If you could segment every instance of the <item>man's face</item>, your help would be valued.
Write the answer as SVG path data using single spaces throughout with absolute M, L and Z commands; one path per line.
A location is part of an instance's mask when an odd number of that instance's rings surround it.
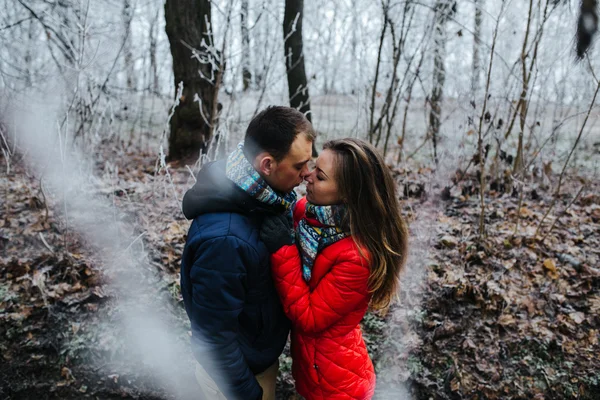
M 269 175 L 264 177 L 268 184 L 275 190 L 282 193 L 286 193 L 290 192 L 304 180 L 304 176 L 308 174 L 308 162 L 310 161 L 312 153 L 312 141 L 308 140 L 305 134 L 301 132 L 296 137 L 290 148 L 288 154 L 280 161 L 273 161 Z

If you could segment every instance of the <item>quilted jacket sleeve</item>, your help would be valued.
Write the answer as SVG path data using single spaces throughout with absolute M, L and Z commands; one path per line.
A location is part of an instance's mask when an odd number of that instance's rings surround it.
M 297 247 L 293 245 L 283 247 L 272 255 L 272 270 L 276 287 L 281 299 L 285 311 L 292 324 L 307 333 L 318 333 L 328 328 L 369 299 L 368 286 L 369 269 L 367 261 L 353 249 L 340 253 L 335 264 L 312 291 L 302 276 L 300 255 Z
M 246 293 L 245 284 L 247 268 L 244 263 L 253 262 L 252 256 L 257 257 L 255 251 L 246 243 L 235 237 L 224 236 L 208 240 L 199 245 L 195 252 L 196 256 L 190 271 L 190 278 L 192 286 L 192 300 L 191 304 L 193 341 L 196 356 L 203 365 L 208 364 L 208 370 L 219 385 L 227 398 L 238 399 L 261 399 L 262 389 L 249 368 L 237 341 L 238 331 L 238 317 L 243 309 Z M 205 354 L 209 356 L 207 361 Z

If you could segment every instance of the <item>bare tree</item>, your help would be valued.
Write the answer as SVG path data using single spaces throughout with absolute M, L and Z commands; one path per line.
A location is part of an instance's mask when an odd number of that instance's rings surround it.
M 252 79 L 250 54 L 250 38 L 248 26 L 249 6 L 249 0 L 242 0 L 241 5 L 241 24 L 242 46 L 242 69 L 243 89 L 244 91 L 248 90 L 251 84 Z
M 581 60 L 591 44 L 592 40 L 598 29 L 598 0 L 582 0 L 580 4 L 580 14 L 578 19 L 577 28 L 576 55 Z
M 135 88 L 135 74 L 131 41 L 131 23 L 134 11 L 132 6 L 130 0 L 124 0 L 123 3 L 122 17 L 124 25 L 124 36 L 125 40 L 123 52 L 125 67 L 127 88 L 131 89 Z
M 474 0 L 473 3 L 475 8 L 474 21 L 473 46 L 472 74 L 471 77 L 471 95 L 472 99 L 475 99 L 479 87 L 480 71 L 480 58 L 479 51 L 481 44 L 482 13 L 482 10 L 485 0 Z
M 158 24 L 159 10 L 157 9 L 154 17 L 151 21 L 149 29 L 149 39 L 150 47 L 149 51 L 151 74 L 152 72 L 152 91 L 155 93 L 159 93 L 159 80 L 157 62 L 157 28 Z
M 215 48 L 212 35 L 211 4 L 210 0 L 166 0 L 165 8 L 166 32 L 169 40 L 171 53 L 173 58 L 174 85 L 176 89 L 181 81 L 183 85 L 183 91 L 170 121 L 169 160 L 194 160 L 198 158 L 200 151 L 206 152 L 212 130 L 213 118 L 217 107 L 215 94 L 220 83 L 220 54 Z
M 413 86 L 424 58 L 422 56 L 414 72 L 411 69 L 419 50 L 425 39 L 425 35 L 419 45 L 415 47 L 413 52 L 406 54 L 406 45 L 409 40 L 414 38 L 410 35 L 416 8 L 411 0 L 407 0 L 403 4 L 401 22 L 393 21 L 389 11 L 392 7 L 389 1 L 381 3 L 384 21 L 378 49 L 378 59 L 371 96 L 369 134 L 369 141 L 378 147 L 382 138 L 384 139 L 383 153 L 386 154 L 401 101 L 406 101 L 405 113 L 410 102 Z M 391 61 L 392 60 L 390 80 L 385 93 L 384 101 L 380 109 L 378 118 L 375 120 L 376 109 L 375 104 L 378 82 L 381 72 L 380 68 L 382 56 L 382 50 L 385 39 L 386 31 L 389 31 L 392 47 Z M 402 59 L 406 62 L 404 71 L 400 71 L 400 63 Z
M 429 128 L 428 135 L 432 140 L 434 152 L 434 159 L 437 165 L 438 160 L 437 153 L 437 146 L 441 123 L 441 111 L 446 72 L 444 64 L 446 52 L 446 24 L 456 9 L 456 4 L 449 0 L 437 0 L 434 7 L 435 17 L 434 15 L 433 50 L 434 55 L 433 62 L 434 66 L 433 73 L 433 84 L 430 96 L 430 105 Z
M 300 111 L 312 122 L 309 93 L 304 61 L 302 30 L 303 10 L 304 0 L 286 0 L 283 24 L 284 46 L 285 61 L 287 76 L 290 106 Z M 313 143 L 313 156 L 317 155 L 316 148 Z
M 525 165 L 525 157 L 523 144 L 525 127 L 529 108 L 529 103 L 528 98 L 532 84 L 531 79 L 533 75 L 538 56 L 539 45 L 543 36 L 545 24 L 550 14 L 556 7 L 559 4 L 553 0 L 546 0 L 540 20 L 538 29 L 533 38 L 533 49 L 528 49 L 529 39 L 533 31 L 532 23 L 534 11 L 534 1 L 530 0 L 525 36 L 521 52 L 520 59 L 522 78 L 521 82 L 522 84 L 521 93 L 506 134 L 505 135 L 505 140 L 511 133 L 518 113 L 519 119 L 519 132 L 517 148 L 517 154 L 514 162 L 513 173 L 516 175 L 522 173 Z M 527 65 L 527 60 L 530 60 L 529 65 Z M 541 7 L 541 0 L 538 6 Z M 549 8 L 552 3 L 553 7 Z

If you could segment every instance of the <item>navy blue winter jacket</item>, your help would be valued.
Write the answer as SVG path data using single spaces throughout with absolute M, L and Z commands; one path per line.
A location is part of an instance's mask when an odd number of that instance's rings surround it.
M 192 350 L 196 358 L 206 369 L 228 399 L 261 399 L 262 390 L 254 376 L 268 368 L 277 360 L 285 345 L 291 324 L 284 314 L 271 277 L 269 252 L 259 237 L 259 230 L 264 216 L 283 211 L 258 202 L 225 177 L 225 160 L 205 165 L 197 176 L 197 183 L 185 195 L 183 201 L 183 212 L 188 219 L 193 219 L 188 235 L 181 263 L 181 287 L 186 311 L 191 321 L 192 333 Z

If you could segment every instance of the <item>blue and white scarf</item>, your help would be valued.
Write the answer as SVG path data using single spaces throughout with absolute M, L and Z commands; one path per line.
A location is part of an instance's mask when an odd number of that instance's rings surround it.
M 292 213 L 296 198 L 296 194 L 293 190 L 283 196 L 276 193 L 259 174 L 248 160 L 243 151 L 243 143 L 239 143 L 235 151 L 229 155 L 226 166 L 226 176 L 238 186 L 252 197 L 264 204 L 276 206 L 281 206 L 289 213 L 289 217 L 292 218 Z
M 306 204 L 306 216 L 317 220 L 323 225 L 319 227 L 310 225 L 306 218 L 302 219 L 299 223 L 296 235 L 297 242 L 299 246 L 302 258 L 302 269 L 303 277 L 307 283 L 311 280 L 312 268 L 317 255 L 324 248 L 350 235 L 349 223 L 347 217 L 347 210 L 346 205 L 318 206 L 308 203 Z

